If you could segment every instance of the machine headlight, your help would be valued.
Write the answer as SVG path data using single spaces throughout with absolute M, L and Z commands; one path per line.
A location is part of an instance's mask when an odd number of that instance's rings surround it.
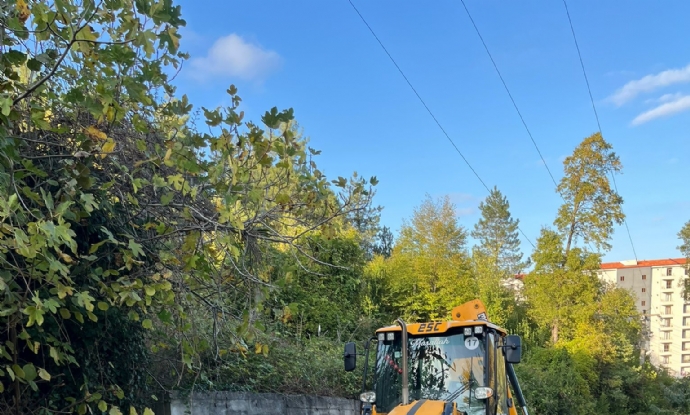
M 376 393 L 373 391 L 368 391 L 360 394 L 360 401 L 364 402 L 365 403 L 375 403 L 376 399 Z
M 477 334 L 481 334 L 483 331 L 483 326 L 475 326 L 474 329 L 474 333 Z
M 471 336 L 472 334 L 472 327 L 465 327 L 464 330 L 464 335 L 467 336 Z
M 487 387 L 478 387 L 474 390 L 475 396 L 478 399 L 487 399 L 493 396 L 493 391 L 491 388 Z

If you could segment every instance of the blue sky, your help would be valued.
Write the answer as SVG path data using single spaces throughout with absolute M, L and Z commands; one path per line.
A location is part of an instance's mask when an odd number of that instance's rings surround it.
M 232 83 L 238 86 L 248 118 L 257 120 L 266 109 L 292 107 L 312 146 L 323 151 L 317 161 L 328 176 L 348 176 L 352 171 L 379 178 L 376 202 L 385 207 L 381 221 L 396 231 L 426 195 L 449 195 L 457 205 L 460 223 L 470 229 L 479 217 L 477 206 L 487 193 L 446 139 L 346 0 L 310 1 L 235 1 L 181 0 L 182 11 L 187 23 L 181 45 L 192 57 L 174 83 L 197 106 L 213 107 L 228 104 L 224 89 Z M 688 52 L 690 1 L 666 1 L 661 8 L 654 2 L 605 2 L 577 0 L 569 5 L 605 138 L 612 143 L 625 168 L 616 179 L 639 260 L 679 256 L 677 232 L 690 217 L 688 158 L 690 154 L 690 56 Z M 542 226 L 552 224 L 560 201 L 552 182 L 509 99 L 459 1 L 353 1 L 470 163 L 489 186 L 496 185 L 509 199 L 513 216 L 519 218 L 522 230 L 534 243 Z M 526 1 L 516 2 L 465 0 L 556 180 L 562 176 L 562 161 L 582 139 L 598 130 L 562 2 Z M 634 258 L 625 228 L 617 227 L 607 262 Z M 523 240 L 523 251 L 531 253 L 531 246 Z

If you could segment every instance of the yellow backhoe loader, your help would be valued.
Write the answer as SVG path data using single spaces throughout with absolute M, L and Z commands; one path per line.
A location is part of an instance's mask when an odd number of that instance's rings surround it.
M 452 309 L 451 320 L 408 324 L 401 319 L 396 320 L 396 325 L 382 328 L 365 344 L 365 362 L 361 399 L 363 415 L 517 415 L 517 405 L 524 415 L 530 415 L 513 366 L 521 361 L 521 340 L 519 336 L 510 335 L 502 328 L 490 322 L 483 304 L 480 300 L 474 300 Z M 354 343 L 346 343 L 344 358 L 345 371 L 353 371 L 356 367 L 357 351 Z M 377 342 L 375 367 L 373 377 L 373 388 L 367 390 L 367 373 L 370 345 Z M 512 399 L 511 387 L 515 395 L 517 402 Z

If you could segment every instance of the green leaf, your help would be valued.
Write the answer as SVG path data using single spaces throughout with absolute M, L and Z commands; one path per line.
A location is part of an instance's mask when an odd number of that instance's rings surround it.
M 99 301 L 97 305 L 98 309 L 104 311 L 108 310 L 109 306 L 108 303 L 101 301 Z
M 9 116 L 9 115 L 11 111 L 12 103 L 12 99 L 9 97 L 0 97 L 0 112 L 5 116 Z
M 101 400 L 98 404 L 98 408 L 101 412 L 105 412 L 107 409 L 107 403 L 105 401 Z
M 42 62 L 34 58 L 31 59 L 29 59 L 27 63 L 27 67 L 31 70 L 35 72 L 37 72 L 41 70 Z
M 152 321 L 149 319 L 144 319 L 142 322 L 142 327 L 146 329 L 152 329 L 153 325 L 152 326 Z
M 15 376 L 21 379 L 24 379 L 25 377 L 25 373 L 21 367 L 19 365 L 15 364 L 13 365 L 12 366 L 12 370 Z
M 4 54 L 3 58 L 7 60 L 11 65 L 17 66 L 21 65 L 26 61 L 27 55 L 20 51 L 14 50 L 11 49 Z
M 24 373 L 24 379 L 27 381 L 32 381 L 36 379 L 37 375 L 36 369 L 32 363 L 31 363 L 24 365 L 23 369 Z
M 129 243 L 128 247 L 132 252 L 135 257 L 141 257 L 145 256 L 141 245 L 136 242 L 132 239 L 129 239 Z
M 59 311 L 62 318 L 65 319 L 69 319 L 71 318 L 71 314 L 69 310 L 65 308 L 61 308 Z
M 86 211 L 90 213 L 94 211 L 98 206 L 98 204 L 95 200 L 93 194 L 82 193 L 80 197 L 80 199 Z

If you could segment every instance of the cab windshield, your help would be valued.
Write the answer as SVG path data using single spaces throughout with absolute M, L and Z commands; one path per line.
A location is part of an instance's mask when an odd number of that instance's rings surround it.
M 465 336 L 461 333 L 432 336 L 410 336 L 408 340 L 408 363 L 410 400 L 429 399 L 447 401 L 456 401 L 458 409 L 470 415 L 485 413 L 485 401 L 477 399 L 472 392 L 479 386 L 486 386 L 485 373 L 485 342 L 483 337 Z M 401 336 L 397 331 L 393 340 L 379 341 L 377 353 L 375 375 L 375 387 L 377 412 L 387 413 L 402 402 L 402 369 Z

